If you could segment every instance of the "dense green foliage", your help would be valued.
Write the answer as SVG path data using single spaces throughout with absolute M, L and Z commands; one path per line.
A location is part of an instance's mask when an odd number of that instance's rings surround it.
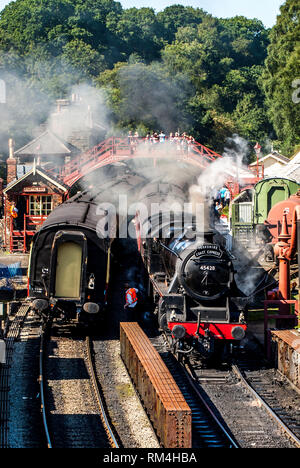
M 138 129 L 141 134 L 153 130 L 171 132 L 179 130 L 192 133 L 198 141 L 218 151 L 222 151 L 228 137 L 237 132 L 253 146 L 258 139 L 262 144 L 270 138 L 281 140 L 283 148 L 290 153 L 299 141 L 299 105 L 294 104 L 291 98 L 291 82 L 297 78 L 299 62 L 299 8 L 297 0 L 287 0 L 276 25 L 270 33 L 259 20 L 240 17 L 220 20 L 197 8 L 174 5 L 156 14 L 152 8 L 133 8 L 124 10 L 119 2 L 111 0 L 15 0 L 2 11 L 0 19 L 0 78 L 4 78 L 8 85 L 8 103 L 5 109 L 0 103 L 1 121 L 0 138 L 7 140 L 7 133 L 15 138 L 18 144 L 24 143 L 33 127 L 44 119 L 55 99 L 68 96 L 73 86 L 86 83 L 104 93 L 111 121 L 111 132 Z
M 300 45 L 300 8 L 298 0 L 288 0 L 281 8 L 281 14 L 278 18 L 277 23 L 272 30 L 270 36 L 270 43 L 263 80 L 264 87 L 267 98 L 267 107 L 270 120 L 273 124 L 278 137 L 283 143 L 283 151 L 290 152 L 296 145 L 300 146 Z

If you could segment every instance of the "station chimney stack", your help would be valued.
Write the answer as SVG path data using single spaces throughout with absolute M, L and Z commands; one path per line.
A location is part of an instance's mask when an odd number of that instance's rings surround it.
M 7 185 L 13 181 L 17 178 L 17 162 L 15 158 L 14 157 L 14 143 L 12 138 L 10 138 L 8 143 L 9 149 L 9 157 L 7 160 Z

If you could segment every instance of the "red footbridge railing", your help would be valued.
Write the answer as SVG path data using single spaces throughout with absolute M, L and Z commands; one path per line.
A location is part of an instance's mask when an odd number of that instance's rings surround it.
M 189 145 L 185 145 L 180 142 L 170 142 L 167 138 L 164 143 L 151 143 L 144 139 L 133 139 L 130 143 L 127 138 L 121 138 L 111 137 L 76 157 L 62 167 L 50 170 L 48 171 L 59 178 L 62 182 L 70 187 L 78 181 L 82 177 L 99 168 L 112 163 L 133 159 L 145 158 L 153 159 L 154 163 L 158 159 L 172 159 L 176 160 L 187 161 L 204 169 L 208 164 L 221 156 L 217 153 L 196 142 Z

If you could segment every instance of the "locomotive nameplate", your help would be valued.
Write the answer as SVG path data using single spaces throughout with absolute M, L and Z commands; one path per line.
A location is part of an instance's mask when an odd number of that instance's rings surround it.
M 198 248 L 197 249 L 195 253 L 195 257 L 198 258 L 206 256 L 208 257 L 212 257 L 221 258 L 223 254 L 223 252 L 218 245 L 210 244 L 212 245 L 204 245 Z

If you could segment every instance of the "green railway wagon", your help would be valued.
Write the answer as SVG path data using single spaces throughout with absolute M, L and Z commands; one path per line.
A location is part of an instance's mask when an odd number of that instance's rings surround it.
M 264 226 L 265 221 L 271 208 L 278 203 L 287 199 L 299 190 L 300 184 L 293 180 L 285 178 L 268 178 L 260 181 L 252 188 L 247 189 L 242 192 L 233 200 L 231 208 L 231 225 L 233 237 L 242 243 L 247 244 L 257 242 L 258 234 L 260 230 L 260 226 Z

